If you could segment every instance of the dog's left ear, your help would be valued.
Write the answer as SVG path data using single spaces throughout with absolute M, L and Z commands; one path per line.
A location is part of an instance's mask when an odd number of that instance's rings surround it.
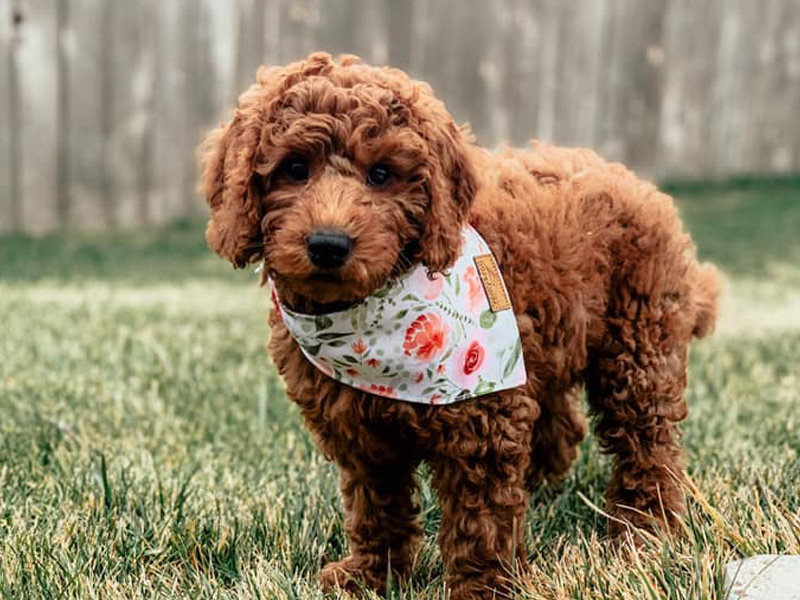
M 433 147 L 429 160 L 429 175 L 427 184 L 429 199 L 429 208 L 421 227 L 419 260 L 432 272 L 442 272 L 452 266 L 458 256 L 462 240 L 461 231 L 469 210 L 476 188 L 476 180 L 473 167 L 468 156 L 468 149 L 470 144 L 468 132 L 457 127 L 453 121 L 449 120 L 444 126 L 437 126 L 429 139 Z

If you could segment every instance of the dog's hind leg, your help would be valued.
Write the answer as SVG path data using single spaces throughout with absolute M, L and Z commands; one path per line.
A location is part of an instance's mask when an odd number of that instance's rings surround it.
M 587 377 L 588 397 L 595 423 L 595 431 L 602 447 L 614 456 L 612 478 L 606 494 L 608 510 L 613 519 L 609 524 L 609 532 L 614 536 L 624 533 L 629 523 L 637 527 L 674 525 L 676 516 L 684 512 L 684 493 L 681 479 L 684 465 L 679 422 L 688 415 L 684 392 L 686 384 L 686 365 L 690 332 L 682 330 L 680 305 L 672 297 L 646 298 L 631 296 L 620 303 L 623 309 L 607 318 L 608 329 L 602 347 L 591 352 Z
M 378 469 L 362 469 L 355 465 L 341 466 L 341 489 L 344 503 L 345 519 L 345 529 L 350 541 L 350 555 L 340 561 L 329 563 L 320 572 L 321 585 L 328 590 L 337 587 L 357 593 L 362 585 L 382 593 L 385 591 L 387 574 L 390 564 L 394 576 L 401 578 L 410 572 L 414 549 L 423 532 L 419 518 L 420 508 L 414 496 L 418 486 L 415 471 L 417 462 Z

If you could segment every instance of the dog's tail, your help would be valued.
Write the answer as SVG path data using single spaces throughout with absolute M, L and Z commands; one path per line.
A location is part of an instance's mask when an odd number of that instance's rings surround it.
M 720 277 L 717 269 L 711 263 L 705 263 L 696 268 L 694 280 L 694 295 L 696 311 L 695 323 L 692 333 L 695 337 L 702 338 L 713 332 L 716 321 L 717 308 L 721 289 Z

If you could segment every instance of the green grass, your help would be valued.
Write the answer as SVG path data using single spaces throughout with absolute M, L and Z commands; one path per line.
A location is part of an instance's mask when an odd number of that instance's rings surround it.
M 269 301 L 252 273 L 236 272 L 205 250 L 200 224 L 189 223 L 152 232 L 0 238 L 0 598 L 323 598 L 313 576 L 323 562 L 346 552 L 335 468 L 320 457 L 267 361 L 265 315 Z M 729 276 L 725 306 L 717 335 L 693 347 L 689 391 L 691 411 L 685 427 L 693 483 L 683 537 L 664 543 L 655 539 L 637 551 L 612 549 L 601 539 L 606 522 L 592 505 L 601 506 L 609 464 L 589 439 L 563 488 L 539 491 L 525 528 L 533 572 L 515 580 L 518 598 L 722 599 L 722 567 L 727 561 L 755 553 L 800 551 L 800 187 L 794 180 L 761 187 L 753 186 L 676 188 L 682 212 L 704 258 L 716 260 Z M 434 542 L 439 513 L 429 488 L 423 488 L 425 536 L 411 584 L 395 592 L 395 598 L 443 599 L 441 562 Z

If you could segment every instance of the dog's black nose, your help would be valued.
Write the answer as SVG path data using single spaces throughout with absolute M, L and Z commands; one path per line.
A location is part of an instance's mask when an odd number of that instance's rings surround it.
M 318 230 L 309 235 L 306 240 L 307 248 L 309 257 L 313 264 L 319 267 L 327 269 L 331 269 L 339 267 L 344 264 L 351 252 L 353 245 L 353 239 L 345 233 L 340 231 L 330 230 Z

